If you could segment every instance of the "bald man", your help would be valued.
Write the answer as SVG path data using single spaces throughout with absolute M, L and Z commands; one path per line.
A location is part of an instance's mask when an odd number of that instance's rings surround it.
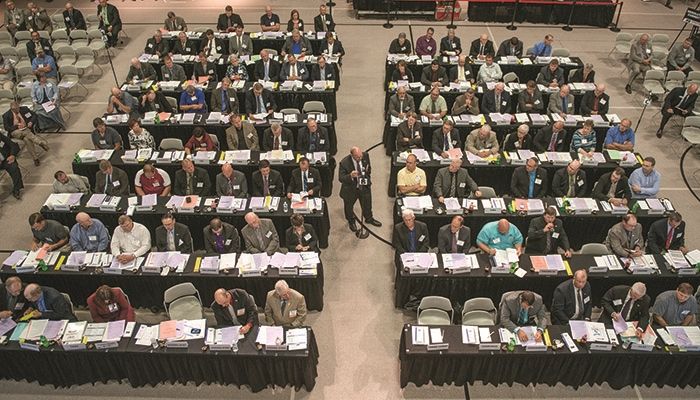
M 486 55 L 494 56 L 495 54 L 494 46 L 492 41 L 488 39 L 488 34 L 483 32 L 480 37 L 472 42 L 470 47 L 469 56 L 474 59 L 485 60 Z
M 265 253 L 271 255 L 280 250 L 279 237 L 276 229 L 273 223 L 270 219 L 260 219 L 254 212 L 250 212 L 245 215 L 246 226 L 242 228 L 241 233 L 245 243 L 247 253 Z
M 216 179 L 216 190 L 218 195 L 222 196 L 247 197 L 248 193 L 248 187 L 245 175 L 239 171 L 234 171 L 233 166 L 227 163 L 222 166 L 221 173 L 217 174 Z
M 495 255 L 497 250 L 505 250 L 509 248 L 515 248 L 518 255 L 522 254 L 522 249 L 523 237 L 519 230 L 506 219 L 502 219 L 487 223 L 482 228 L 477 237 L 477 246 L 485 253 L 491 255 Z
M 110 236 L 108 231 L 104 225 L 100 220 L 91 218 L 90 214 L 83 212 L 79 212 L 76 216 L 76 224 L 71 228 L 69 236 L 69 241 L 72 251 L 102 252 L 108 251 L 110 244 Z
M 26 310 L 24 315 L 31 315 L 31 318 L 38 319 L 61 320 L 65 319 L 71 321 L 78 321 L 72 310 L 72 306 L 60 292 L 53 288 L 44 286 L 42 287 L 33 283 L 26 286 L 24 290 L 24 296 L 29 303 L 29 308 Z
M 280 20 L 278 15 L 272 12 L 271 6 L 267 5 L 265 8 L 265 13 L 260 18 L 260 27 L 263 32 L 276 32 L 280 30 Z
M 603 115 L 608 114 L 610 97 L 605 92 L 606 86 L 603 84 L 596 84 L 596 87 L 594 91 L 589 91 L 585 93 L 582 99 L 580 107 L 580 112 L 582 116 L 599 115 Z
M 250 329 L 259 324 L 257 311 L 255 303 L 251 296 L 244 289 L 233 289 L 227 290 L 223 288 L 218 288 L 214 294 L 214 302 L 210 305 L 217 322 L 217 327 L 237 326 L 241 326 L 240 331 L 241 334 L 246 334 Z
M 130 63 L 131 63 L 128 74 L 126 78 L 126 82 L 132 83 L 141 81 L 156 80 L 158 79 L 156 73 L 154 69 L 150 63 L 143 63 L 138 60 L 138 58 L 132 58 Z

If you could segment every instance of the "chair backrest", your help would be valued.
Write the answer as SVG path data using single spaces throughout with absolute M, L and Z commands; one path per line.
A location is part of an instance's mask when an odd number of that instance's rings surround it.
M 686 82 L 700 82 L 700 71 L 691 71 L 686 78 Z M 3 49 L 0 49 L 0 53 L 2 53 Z
M 462 325 L 471 325 L 490 326 L 496 324 L 495 316 L 485 311 L 481 310 L 474 310 L 462 314 Z
M 301 114 L 300 110 L 296 108 L 284 108 L 279 111 L 284 115 L 293 114 Z
M 667 75 L 666 76 L 666 82 L 680 82 L 680 83 L 684 82 L 685 78 L 685 74 L 681 71 L 668 71 Z
M 89 14 L 85 16 L 86 21 L 89 23 L 95 24 L 99 23 L 99 17 L 95 14 Z
M 511 82 L 518 82 L 519 84 L 519 79 L 518 75 L 514 72 L 507 72 L 503 77 L 503 81 L 506 85 L 507 84 Z
M 71 313 L 74 314 L 74 308 L 70 295 L 66 293 L 61 292 L 61 294 L 70 306 Z
M 28 52 L 26 46 L 20 46 L 15 49 L 17 49 L 17 53 L 20 58 L 29 58 Z
M 497 197 L 496 193 L 493 187 L 485 186 L 479 186 L 478 189 L 482 194 L 482 197 L 487 198 L 492 198 Z
M 700 116 L 689 116 L 684 119 L 684 127 L 693 127 L 700 128 Z
M 664 81 L 664 71 L 652 70 L 647 71 L 647 72 L 645 76 L 645 80 L 656 80 L 662 82 Z
M 47 31 L 38 31 L 40 38 L 50 40 L 51 38 L 51 33 Z
M 580 254 L 597 255 L 595 256 L 605 255 L 609 253 L 607 246 L 601 243 L 587 243 L 582 246 L 580 250 Z
M 452 320 L 450 316 L 446 311 L 437 309 L 426 309 L 418 313 L 417 321 L 419 325 L 451 325 Z
M 184 150 L 184 146 L 181 139 L 175 138 L 163 138 L 160 143 L 160 150 Z
M 89 180 L 86 176 L 78 175 L 84 183 L 85 183 L 86 187 L 90 188 L 90 185 Z M 126 294 L 125 295 L 126 297 Z M 127 298 L 128 300 L 128 297 Z
M 1 42 L 5 42 L 14 43 L 14 40 L 12 36 L 8 31 L 3 30 L 1 31 L 0 32 L 0 40 Z
M 61 76 L 63 77 L 68 76 L 79 76 L 79 72 L 78 68 L 73 65 L 67 64 L 62 64 L 60 67 Z
M 80 58 L 84 58 L 85 56 L 94 58 L 95 54 L 93 49 L 87 46 L 82 46 L 75 49 L 75 51 L 76 55 Z
M 325 113 L 326 111 L 325 105 L 320 101 L 306 101 L 303 106 L 302 110 L 304 113 L 313 112 L 320 112 Z
M 463 313 L 471 311 L 479 310 L 495 314 L 497 309 L 490 298 L 482 297 L 477 297 L 465 301 L 463 308 Z
M 70 32 L 70 38 L 74 40 L 84 40 L 88 39 L 88 35 L 87 32 L 88 31 L 75 29 Z
M 670 41 L 670 37 L 666 34 L 657 33 L 652 35 L 651 40 L 652 46 L 662 46 Z
M 31 40 L 31 32 L 27 31 L 17 31 L 15 34 L 15 38 L 17 42 L 23 41 L 27 41 Z
M 633 36 L 629 33 L 621 32 L 616 35 L 615 43 L 629 43 L 633 40 Z
M 570 52 L 568 49 L 564 48 L 556 48 L 552 49 L 552 57 L 569 57 L 570 53 Z
M 65 26 L 63 22 L 63 15 L 62 13 L 58 13 L 56 14 L 55 14 L 50 17 L 52 22 L 57 26 Z
M 5 99 L 10 99 L 14 100 L 15 97 L 13 91 L 8 89 L 0 89 L 0 98 Z
M 54 40 L 68 40 L 69 38 L 67 31 L 64 29 L 55 29 L 51 34 L 51 39 Z
M 16 90 L 17 97 L 20 99 L 31 98 L 31 87 L 27 86 L 22 86 L 24 87 L 17 87 Z
M 209 135 L 211 139 L 215 146 L 216 151 L 220 150 L 220 144 L 217 136 L 215 135 L 217 134 L 209 133 Z
M 202 305 L 196 296 L 185 296 L 179 298 L 168 304 L 166 308 L 166 312 L 171 320 L 187 320 L 202 319 L 203 315 Z
M 178 110 L 178 106 L 177 99 L 173 97 L 169 96 L 165 96 L 166 101 L 167 101 L 174 110 Z
M 4 56 L 2 57 L 7 57 L 14 58 L 16 61 L 19 57 L 19 56 L 17 52 L 17 49 L 13 47 L 2 47 L 1 49 L 0 47 L 0 53 Z
M 534 49 L 533 47 L 529 47 L 529 49 L 528 47 L 525 53 L 526 55 L 530 55 L 534 54 Z
M 275 49 L 266 48 L 267 52 L 272 56 L 276 56 L 278 55 L 278 51 Z
M 427 296 L 422 298 L 417 310 L 417 316 L 420 320 L 420 315 L 422 311 L 430 309 L 435 309 L 443 311 L 450 314 L 450 321 L 452 321 L 454 311 L 451 303 L 449 299 L 441 296 Z
M 571 82 L 571 81 L 573 78 L 574 74 L 578 72 L 580 70 L 578 69 L 573 69 L 569 71 L 567 79 L 567 82 Z
M 97 39 L 102 40 L 102 32 L 98 29 L 91 29 L 87 31 L 87 34 L 90 39 Z
M 199 299 L 199 292 L 191 282 L 184 282 L 173 286 L 165 290 L 164 295 L 164 304 L 170 303 L 181 297 L 188 296 L 195 296 Z

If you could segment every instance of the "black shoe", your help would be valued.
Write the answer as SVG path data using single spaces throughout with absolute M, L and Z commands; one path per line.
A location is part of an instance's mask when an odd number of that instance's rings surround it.
M 40 166 L 40 161 L 39 159 L 35 159 L 34 161 L 34 165 L 36 166 Z
M 17 190 L 19 191 L 13 191 L 12 195 L 18 200 L 22 200 L 20 199 L 22 198 L 21 191 Z
M 354 221 L 349 221 L 349 227 L 352 232 L 356 232 L 358 231 L 358 227 L 355 221 L 353 220 Z
M 656 137 L 659 138 L 663 137 L 662 136 L 662 129 L 658 129 L 656 133 Z
M 367 223 L 372 225 L 376 227 L 381 227 L 382 225 L 383 224 L 379 221 L 373 218 L 371 219 L 366 220 Z
M 668 3 L 664 5 L 665 7 L 669 9 L 673 9 L 673 8 L 670 3 Z
M 631 84 L 630 86 L 629 84 L 625 86 L 625 89 L 626 93 L 631 94 L 632 94 Z

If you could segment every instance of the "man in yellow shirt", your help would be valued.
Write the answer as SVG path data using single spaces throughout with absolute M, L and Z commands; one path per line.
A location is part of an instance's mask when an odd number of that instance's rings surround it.
M 398 172 L 397 179 L 397 185 L 398 193 L 403 196 L 419 196 L 425 193 L 427 186 L 427 180 L 425 172 L 421 169 L 417 167 L 417 157 L 411 153 L 406 160 L 406 166 Z

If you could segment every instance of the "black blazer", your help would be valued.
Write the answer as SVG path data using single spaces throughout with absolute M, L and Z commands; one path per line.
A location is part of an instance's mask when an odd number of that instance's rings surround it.
M 461 41 L 459 37 L 455 36 L 452 41 L 452 46 L 450 45 L 449 38 L 446 36 L 441 39 L 440 44 L 440 54 L 443 54 L 448 51 L 454 51 L 459 56 L 462 52 Z
M 495 94 L 494 90 L 489 90 L 484 95 L 481 102 L 481 111 L 485 114 L 497 112 L 498 113 L 505 113 L 509 112 L 510 108 L 510 94 L 504 90 L 501 94 L 501 103 L 497 105 L 495 102 Z
M 552 195 L 559 197 L 563 197 L 567 195 L 568 190 L 569 178 L 567 168 L 564 167 L 557 170 L 554 175 L 551 189 Z M 587 192 L 586 173 L 583 169 L 579 169 L 576 174 L 575 181 L 575 197 L 584 197 Z
M 429 87 L 431 86 L 434 81 L 432 79 L 432 70 L 431 65 L 427 65 L 429 66 L 424 67 L 422 71 L 421 78 L 421 83 Z M 449 82 L 446 70 L 444 67 L 440 66 L 436 72 L 437 81 L 443 85 L 447 85 Z
M 294 150 L 294 136 L 290 130 L 285 127 L 281 127 L 282 131 L 280 138 L 280 145 L 283 150 Z M 273 150 L 274 144 L 274 136 L 272 132 L 271 128 L 267 128 L 263 134 L 263 151 L 269 151 Z
M 61 292 L 51 287 L 43 286 L 41 288 L 43 295 L 44 303 L 46 311 L 42 312 L 41 319 L 58 320 L 66 319 L 72 322 L 77 320 L 71 309 L 72 308 Z M 36 303 L 30 301 L 29 305 L 33 308 L 38 310 L 39 309 Z
M 471 42 L 469 54 L 470 57 L 474 58 L 479 55 L 480 47 L 480 39 L 476 39 Z M 495 55 L 495 52 L 492 40 L 487 40 L 485 45 L 483 54 L 486 55 L 490 54 L 491 56 Z M 521 48 L 522 53 L 522 47 Z
M 201 77 L 208 77 L 209 82 L 217 82 L 218 80 L 217 71 L 217 67 L 215 63 L 211 63 L 207 62 L 206 71 L 203 64 L 197 61 L 194 65 L 194 72 L 195 80 L 197 80 Z
M 496 56 L 500 57 L 501 56 L 515 56 L 519 58 L 523 56 L 523 42 L 519 40 L 515 47 L 515 54 L 511 54 L 511 50 L 510 39 L 507 39 L 500 43 Z M 478 53 L 478 46 L 477 51 Z
M 594 83 L 595 79 L 595 71 L 591 71 L 586 78 L 585 82 L 583 76 L 583 68 L 578 68 L 574 73 L 569 81 L 569 83 Z
M 335 67 L 330 64 L 326 64 L 323 76 L 321 76 L 320 68 L 318 64 L 313 64 L 311 68 L 310 79 L 312 81 L 336 81 L 335 72 Z
M 6 159 L 11 155 L 17 157 L 20 150 L 19 145 L 13 141 L 6 135 L 0 133 L 0 154 Z
M 16 299 L 14 307 L 12 310 L 9 309 L 8 298 L 8 293 L 6 288 L 4 284 L 0 285 L 0 311 L 11 311 L 12 313 L 12 318 L 16 319 L 22 316 L 28 307 L 29 303 L 24 296 L 24 289 L 26 288 L 26 284 L 23 283 L 20 291 Z
M 408 229 L 404 223 L 401 222 L 395 225 L 393 233 L 392 242 L 397 255 L 405 253 L 409 251 L 408 240 Z M 416 241 L 416 252 L 428 252 L 429 248 L 429 232 L 426 224 L 420 221 L 415 221 L 415 225 L 414 229 L 416 233 L 415 239 Z
M 405 40 L 403 45 L 400 44 L 398 38 L 394 38 L 390 44 L 388 52 L 390 54 L 401 54 L 410 55 L 412 52 L 412 43 L 407 39 Z
M 584 95 L 581 101 L 580 110 L 581 115 L 586 116 L 590 116 L 593 110 L 595 101 L 595 95 L 594 91 L 587 91 Z M 606 93 L 602 93 L 598 100 L 598 114 L 608 114 L 610 98 Z
M 229 27 L 230 22 L 230 26 L 234 28 L 238 26 L 244 26 L 240 15 L 233 13 L 228 17 L 224 12 L 218 16 L 217 25 L 217 29 L 220 31 L 227 31 Z
M 274 96 L 268 90 L 264 89 L 261 95 L 266 109 L 268 111 L 277 109 L 277 107 Z M 246 113 L 251 114 L 256 114 L 256 98 L 252 89 L 246 92 Z
M 29 60 L 33 60 L 35 57 L 37 48 L 43 48 L 45 54 L 49 55 L 55 58 L 50 41 L 41 37 L 38 44 L 31 40 L 26 43 L 26 47 L 29 59 Z
M 108 20 L 113 29 L 113 35 L 117 31 L 122 30 L 122 21 L 121 21 L 118 9 L 114 6 L 110 4 L 106 4 L 107 10 Z M 99 29 L 106 30 L 104 23 L 104 21 L 101 17 L 99 20 Z M 102 6 L 98 4 L 97 9 L 97 16 L 101 15 L 102 10 Z
M 294 28 L 294 24 L 292 20 L 293 19 L 289 19 L 287 25 L 287 32 L 292 32 Z M 301 19 L 299 19 L 299 28 L 300 32 L 303 31 L 304 31 L 305 26 L 303 20 Z
M 159 53 L 161 57 L 167 54 L 169 50 L 169 41 L 165 39 L 161 39 L 160 43 L 156 43 L 154 38 L 152 37 L 148 39 L 144 48 L 144 53 L 152 55 Z
M 651 225 L 648 232 L 647 239 L 646 252 L 649 254 L 661 254 L 665 249 L 667 236 L 668 234 L 668 219 L 662 219 L 654 222 Z M 678 250 L 680 247 L 685 245 L 685 221 L 681 221 L 680 225 L 674 230 L 670 246 L 670 250 Z
M 336 25 L 333 19 L 332 15 L 328 14 L 325 15 L 326 23 L 326 27 L 325 31 L 329 31 L 331 32 L 335 31 L 335 25 Z M 314 19 L 314 28 L 316 32 L 323 31 L 324 31 L 322 20 L 320 15 L 317 15 Z
M 180 40 L 176 40 L 172 50 L 173 55 L 174 54 L 189 55 L 193 55 L 197 53 L 197 50 L 193 41 L 189 39 L 187 39 L 184 45 Z
M 172 107 L 165 97 L 161 91 L 155 92 L 156 96 L 152 104 L 147 101 L 144 103 L 139 102 L 140 113 L 144 114 L 149 111 L 164 112 L 172 113 L 173 111 Z
M 511 191 L 514 197 L 523 198 L 528 198 L 529 176 L 525 166 L 520 166 L 514 170 L 511 180 Z M 547 171 L 541 167 L 537 167 L 533 193 L 535 198 L 541 198 L 546 196 L 548 192 L 548 186 Z
M 553 125 L 549 125 L 541 129 L 537 133 L 534 138 L 534 151 L 538 153 L 547 151 L 550 142 L 552 138 L 553 132 Z M 556 151 L 560 152 L 569 151 L 565 144 L 565 140 L 567 133 L 566 129 L 559 132 L 556 142 Z
M 86 22 L 83 15 L 81 11 L 77 9 L 73 9 L 73 15 L 71 19 L 68 10 L 63 10 L 63 15 L 66 29 L 69 31 L 73 29 L 87 30 Z
M 236 322 L 229 311 L 228 307 L 225 308 L 216 303 L 216 301 L 212 302 L 211 307 L 217 322 L 217 327 L 224 327 L 240 325 L 241 326 L 248 324 L 255 326 L 259 324 L 257 312 L 254 302 L 246 291 L 242 289 L 232 289 L 228 291 L 232 297 L 232 304 L 233 309 L 236 314 Z
M 438 232 L 438 248 L 440 253 L 447 254 L 452 253 L 452 239 L 453 235 L 451 231 L 451 225 L 448 224 L 441 227 Z M 462 241 L 462 244 L 457 243 L 457 252 L 467 254 L 471 246 L 471 232 L 470 227 L 462 226 L 457 234 L 458 241 Z
M 442 127 L 433 130 L 432 141 L 432 151 L 442 155 L 444 144 L 444 136 L 442 131 Z M 449 135 L 451 143 L 453 148 L 461 149 L 462 145 L 459 132 L 456 128 L 453 128 Z
M 527 239 L 527 253 L 538 254 L 545 254 L 546 248 L 546 233 L 543 231 L 546 223 L 542 215 L 531 220 L 529 225 Z M 552 241 L 552 248 L 547 251 L 546 254 L 557 254 L 558 247 L 568 250 L 571 249 L 568 237 L 563 227 L 563 222 L 559 219 L 555 219 L 554 226 L 555 224 L 554 230 L 551 237 Z
M 357 190 L 365 190 L 365 186 L 357 187 L 357 179 L 351 176 L 352 171 L 355 171 L 355 167 L 353 159 L 351 155 L 348 155 L 342 159 L 339 165 L 339 172 L 338 176 L 341 184 L 340 192 L 340 196 L 344 201 L 355 202 Z M 361 160 L 361 163 L 365 171 L 365 176 L 368 180 L 366 188 L 371 188 L 371 163 L 369 153 L 365 151 Z
M 692 112 L 693 108 L 694 110 L 695 103 L 698 97 L 698 93 L 691 95 L 685 100 L 683 105 L 680 104 L 680 102 L 685 93 L 686 89 L 682 87 L 678 87 L 670 91 L 666 96 L 662 109 L 663 110 L 670 108 L 678 107 Z
M 603 309 L 600 317 L 599 322 L 603 322 L 606 326 L 612 326 L 612 319 L 611 314 L 614 312 L 620 313 L 624 305 L 624 303 L 631 286 L 619 285 L 611 288 L 605 293 L 601 299 L 601 305 Z M 651 300 L 648 294 L 635 301 L 630 310 L 629 315 L 626 321 L 639 321 L 638 329 L 646 330 L 649 323 L 649 309 Z
M 391 80 L 391 81 L 396 82 L 400 80 L 404 80 L 398 69 L 394 69 L 392 73 Z M 406 70 L 406 74 L 405 76 L 409 79 L 405 79 L 410 82 L 414 82 L 415 80 L 412 71 L 407 68 Z
M 215 49 L 217 54 L 223 55 L 228 53 L 228 45 L 222 39 L 218 38 L 214 38 L 214 43 Z M 200 45 L 199 52 L 204 52 L 207 56 L 205 49 L 208 45 L 208 40 L 205 33 L 200 40 Z
M 269 80 L 275 82 L 279 81 L 279 76 L 281 67 L 279 62 L 275 60 L 271 59 L 269 61 L 269 70 L 268 72 Z M 254 72 L 254 77 L 256 81 L 264 79 L 265 74 L 264 71 L 264 64 L 262 60 L 255 61 Z
M 195 167 L 192 178 L 193 194 L 200 196 L 206 196 L 210 193 L 211 185 L 209 174 L 202 167 Z M 175 179 L 173 187 L 173 195 L 186 195 L 187 185 L 187 173 L 181 169 L 176 171 L 175 175 Z
M 330 144 L 328 132 L 326 128 L 322 126 L 317 126 L 318 130 L 317 131 L 319 135 L 319 139 L 316 145 L 316 151 L 321 151 L 330 152 Z M 304 153 L 309 152 L 309 136 L 310 134 L 307 127 L 303 127 L 299 129 L 298 136 L 297 150 Z
M 458 77 L 458 66 L 456 65 L 450 68 L 448 72 L 448 78 L 450 82 L 454 82 L 457 81 Z M 468 65 L 469 64 L 465 65 L 464 70 L 465 78 L 469 81 L 474 81 L 475 77 L 472 75 L 470 66 Z
M 106 194 L 110 196 L 128 196 L 130 192 L 130 181 L 126 172 L 116 167 L 112 167 L 112 185 L 106 188 Z M 102 172 L 99 169 L 96 173 L 95 188 L 94 193 L 105 193 L 106 180 L 107 175 Z M 120 185 L 114 186 L 113 182 L 119 182 Z
M 552 323 L 556 325 L 565 325 L 569 323 L 570 318 L 574 316 L 576 308 L 576 302 L 573 279 L 570 279 L 557 286 L 554 292 L 551 310 Z M 586 319 L 590 320 L 591 316 L 592 308 L 591 288 L 590 283 L 586 282 L 585 286 L 581 290 L 582 299 L 584 308 L 580 319 Z
M 237 229 L 232 225 L 226 222 L 222 222 L 223 231 L 222 232 L 224 239 L 224 254 L 229 253 L 237 253 L 241 250 L 240 245 L 240 238 Z M 203 229 L 203 234 L 204 246 L 207 253 L 217 253 L 215 243 L 215 236 L 208 224 Z
M 303 224 L 304 229 L 304 233 L 300 238 L 294 231 L 294 227 L 290 227 L 286 230 L 285 234 L 286 244 L 287 249 L 291 252 L 295 252 L 296 245 L 300 244 L 303 246 L 309 246 L 309 251 L 313 251 L 318 252 L 318 239 L 313 226 L 307 223 Z
M 334 42 L 334 46 L 333 47 L 334 53 L 329 55 L 338 54 L 342 57 L 345 55 L 345 51 L 340 41 L 336 39 Z M 320 45 L 320 49 L 319 49 L 321 54 L 330 52 L 329 51 L 328 44 L 327 40 L 323 40 Z
M 193 248 L 192 239 L 190 231 L 187 225 L 177 222 L 176 221 L 174 229 L 174 239 L 176 250 L 183 253 L 193 253 Z M 155 241 L 156 247 L 159 252 L 167 251 L 167 232 L 164 226 L 161 225 L 156 228 L 155 233 Z
M 20 114 L 25 121 L 25 124 L 29 124 L 31 121 L 32 125 L 31 131 L 33 131 L 37 125 L 36 114 L 32 110 L 25 106 L 20 106 L 19 111 Z M 17 125 L 14 125 L 14 120 L 12 111 L 8 109 L 3 115 L 3 126 L 6 132 L 10 133 L 17 129 Z
M 278 171 L 271 169 L 268 179 L 268 188 L 271 196 L 282 197 L 285 193 L 285 187 L 281 175 Z M 252 185 L 251 196 L 263 196 L 264 188 L 262 175 L 260 171 L 255 171 L 252 175 Z
M 309 167 L 308 173 L 307 184 L 307 189 L 313 190 L 313 194 L 309 197 L 320 197 L 322 185 L 320 172 L 314 167 Z M 292 171 L 291 176 L 291 180 L 288 188 L 287 193 L 300 193 L 302 190 L 302 185 L 303 185 L 300 168 L 297 168 Z M 313 179 L 313 182 L 310 180 Z
M 516 147 L 515 145 L 518 141 L 518 137 L 517 132 L 512 132 L 504 142 L 503 147 L 504 151 L 509 151 L 514 152 L 518 150 L 530 150 L 533 146 L 533 140 L 531 135 L 527 134 L 524 139 L 521 147 Z
M 600 177 L 594 188 L 592 195 L 593 198 L 600 201 L 609 201 L 608 193 L 612 184 L 610 178 L 613 172 L 608 172 Z M 631 190 L 628 183 L 628 179 L 626 176 L 622 176 L 616 185 L 615 198 L 625 198 L 629 202 L 631 199 Z

